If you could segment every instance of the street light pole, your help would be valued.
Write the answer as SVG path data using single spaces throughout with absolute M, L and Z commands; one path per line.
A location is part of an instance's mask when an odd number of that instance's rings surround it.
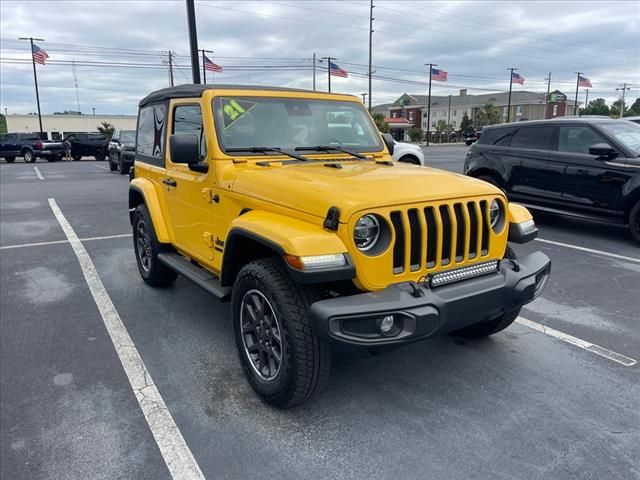
M 313 60 L 312 58 L 313 66 L 312 68 L 313 72 L 313 91 L 316 91 L 316 54 L 314 51 L 313 56 Z
M 195 12 L 194 0 L 186 0 L 187 15 L 189 36 L 190 50 L 191 61 L 193 81 L 194 84 L 201 84 L 200 77 L 198 51 L 197 36 Z
M 37 104 L 40 134 L 42 134 L 43 130 L 41 115 L 41 110 L 40 105 L 38 85 L 36 68 L 35 64 L 35 60 L 33 54 L 33 42 L 34 40 L 42 42 L 46 41 L 44 39 L 29 37 L 20 37 L 19 40 L 29 40 L 31 48 L 31 55 L 33 68 L 35 88 Z
M 547 80 L 547 94 L 545 100 L 545 118 L 547 118 L 547 113 L 550 97 L 550 88 L 551 76 L 551 72 L 548 72 L 548 77 L 544 79 Z
M 587 115 L 588 114 L 587 109 L 588 109 L 588 105 L 589 89 L 586 89 L 585 94 L 586 92 L 585 99 L 585 115 Z
M 426 145 L 429 146 L 430 136 L 430 131 L 431 125 L 430 121 L 431 99 L 431 90 L 432 68 L 438 65 L 436 64 L 429 63 L 424 65 L 429 67 L 428 72 L 428 88 L 427 111 L 427 126 Z
M 622 87 L 616 88 L 616 91 L 622 91 L 622 96 L 621 101 L 619 118 L 623 118 L 625 105 L 625 92 L 630 89 L 625 82 Z
M 447 130 L 447 143 L 449 143 L 450 139 L 450 132 L 451 120 L 450 122 L 451 116 L 451 105 L 452 95 L 448 95 L 448 111 Z
M 362 99 L 363 104 L 367 103 L 366 102 L 367 93 L 361 93 Z
M 371 111 L 372 105 L 372 38 L 374 30 L 373 29 L 373 8 L 374 10 L 373 0 L 370 0 L 370 17 L 369 40 L 369 48 L 368 81 L 368 99 L 369 97 L 368 106 L 368 110 Z
M 509 123 L 510 121 L 510 114 L 511 102 L 512 90 L 513 72 L 518 69 L 516 68 L 511 67 L 506 69 L 510 71 L 510 83 L 508 97 L 508 102 L 507 117 L 506 122 Z

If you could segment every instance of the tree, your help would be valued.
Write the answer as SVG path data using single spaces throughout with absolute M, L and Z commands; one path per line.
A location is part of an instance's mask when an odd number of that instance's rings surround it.
M 4 114 L 0 114 L 0 134 L 7 133 L 7 127 L 6 118 Z
M 436 126 L 436 137 L 437 143 L 442 143 L 442 141 L 443 133 L 447 131 L 448 127 L 446 121 L 441 119 L 437 121 Z
M 638 97 L 631 105 L 629 109 L 630 112 L 632 112 L 632 115 L 640 115 L 640 97 Z
M 421 140 L 423 135 L 423 133 L 421 129 L 416 127 L 413 127 L 408 130 L 408 134 L 411 141 L 413 142 L 417 142 Z
M 385 117 L 383 113 L 378 112 L 374 112 L 376 113 L 373 113 L 373 119 L 376 125 L 376 126 L 381 133 L 388 133 L 389 129 L 389 128 L 385 121 Z
M 466 113 L 465 113 L 461 121 L 460 128 L 460 129 L 463 134 L 471 132 L 474 132 L 473 123 L 469 118 Z
M 612 105 L 609 112 L 611 117 L 614 118 L 619 118 L 620 114 L 621 102 L 622 104 L 621 100 L 616 100 Z M 624 109 L 623 116 L 629 116 L 629 108 L 625 105 Z
M 476 116 L 476 126 L 481 127 L 495 124 L 500 123 L 501 115 L 497 107 L 491 103 L 488 103 L 482 107 Z
M 115 127 L 108 122 L 104 121 L 103 121 L 100 126 L 97 127 L 97 130 L 109 138 L 111 138 L 115 130 Z
M 610 115 L 610 110 L 604 98 L 597 98 L 590 101 L 586 108 L 580 110 L 582 114 L 591 115 Z

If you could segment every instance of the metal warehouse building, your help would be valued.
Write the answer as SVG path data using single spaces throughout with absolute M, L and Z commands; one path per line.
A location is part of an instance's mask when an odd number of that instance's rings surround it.
M 107 122 L 112 125 L 117 129 L 136 129 L 136 115 L 42 115 L 43 130 L 47 133 L 47 138 L 53 140 L 60 140 L 67 134 L 71 133 L 86 132 L 95 132 L 102 122 Z M 8 132 L 38 132 L 39 128 L 38 115 L 8 114 L 6 117 Z

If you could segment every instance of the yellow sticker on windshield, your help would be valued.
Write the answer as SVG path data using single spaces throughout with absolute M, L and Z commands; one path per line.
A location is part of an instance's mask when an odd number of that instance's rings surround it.
M 226 129 L 239 119 L 243 115 L 249 111 L 257 105 L 257 103 L 244 100 L 239 100 L 228 98 L 221 98 L 220 100 L 223 113 L 224 127 Z

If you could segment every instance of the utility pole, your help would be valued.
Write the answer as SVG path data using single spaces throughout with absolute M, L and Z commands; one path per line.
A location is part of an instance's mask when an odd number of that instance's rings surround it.
M 577 76 L 576 82 L 575 99 L 574 111 L 574 115 L 575 117 L 578 113 L 578 94 L 580 75 L 584 72 L 574 72 Z
M 589 114 L 588 113 L 587 111 L 588 105 L 589 89 L 586 89 L 585 94 L 586 92 L 585 99 L 585 115 Z
M 170 86 L 174 87 L 174 79 L 173 70 L 172 55 L 173 55 L 171 50 L 169 50 L 168 53 L 168 62 L 169 68 L 170 82 Z
M 622 91 L 622 96 L 621 101 L 619 118 L 623 118 L 625 105 L 625 92 L 631 89 L 629 88 L 631 87 L 627 87 L 626 81 L 622 87 L 616 88 L 616 91 Z
M 316 91 L 316 54 L 314 51 L 312 60 L 313 64 L 312 68 L 313 76 L 313 91 Z
M 551 72 L 549 72 L 547 77 L 545 79 L 547 82 L 547 92 L 545 100 L 545 118 L 547 118 L 547 112 L 550 99 L 550 88 L 551 76 Z
M 77 105 L 77 110 L 80 114 L 81 112 L 79 97 L 78 85 L 76 68 L 75 63 L 75 59 L 73 59 L 72 62 L 72 73 L 73 71 L 75 89 Z
M 509 123 L 510 121 L 511 98 L 512 94 L 512 88 L 513 72 L 518 69 L 516 68 L 510 67 L 506 69 L 510 71 L 510 82 L 508 98 L 508 103 L 507 116 L 506 123 Z
M 432 68 L 438 64 L 429 63 L 424 65 L 428 67 L 428 88 L 427 111 L 427 126 L 426 145 L 429 146 L 430 138 L 430 132 L 431 124 L 430 120 L 431 100 L 431 96 Z
M 367 103 L 366 102 L 367 93 L 361 93 L 362 99 L 363 104 Z
M 447 143 L 449 143 L 450 139 L 450 130 L 451 120 L 450 122 L 451 116 L 451 105 L 452 95 L 448 95 L 448 111 L 447 130 Z
M 337 58 L 335 57 L 321 57 L 322 60 L 327 60 L 328 81 L 328 92 L 331 93 L 331 64 L 332 60 L 337 60 Z
M 201 84 L 200 78 L 199 65 L 198 52 L 197 35 L 194 0 L 186 0 L 187 15 L 189 36 L 190 50 L 191 61 L 193 81 L 194 84 Z
M 95 107 L 92 107 L 93 115 L 95 118 Z
M 33 68 L 35 88 L 37 104 L 40 133 L 41 134 L 43 133 L 43 129 L 41 115 L 41 110 L 40 106 L 38 85 L 36 68 L 35 64 L 35 60 L 33 54 L 33 41 L 35 40 L 40 42 L 44 42 L 44 39 L 29 37 L 20 37 L 19 40 L 29 40 L 31 48 L 31 55 Z
M 372 38 L 374 30 L 373 29 L 373 8 L 374 10 L 373 0 L 370 0 L 370 12 L 369 45 L 369 49 L 368 80 L 368 110 L 371 111 L 372 105 Z

